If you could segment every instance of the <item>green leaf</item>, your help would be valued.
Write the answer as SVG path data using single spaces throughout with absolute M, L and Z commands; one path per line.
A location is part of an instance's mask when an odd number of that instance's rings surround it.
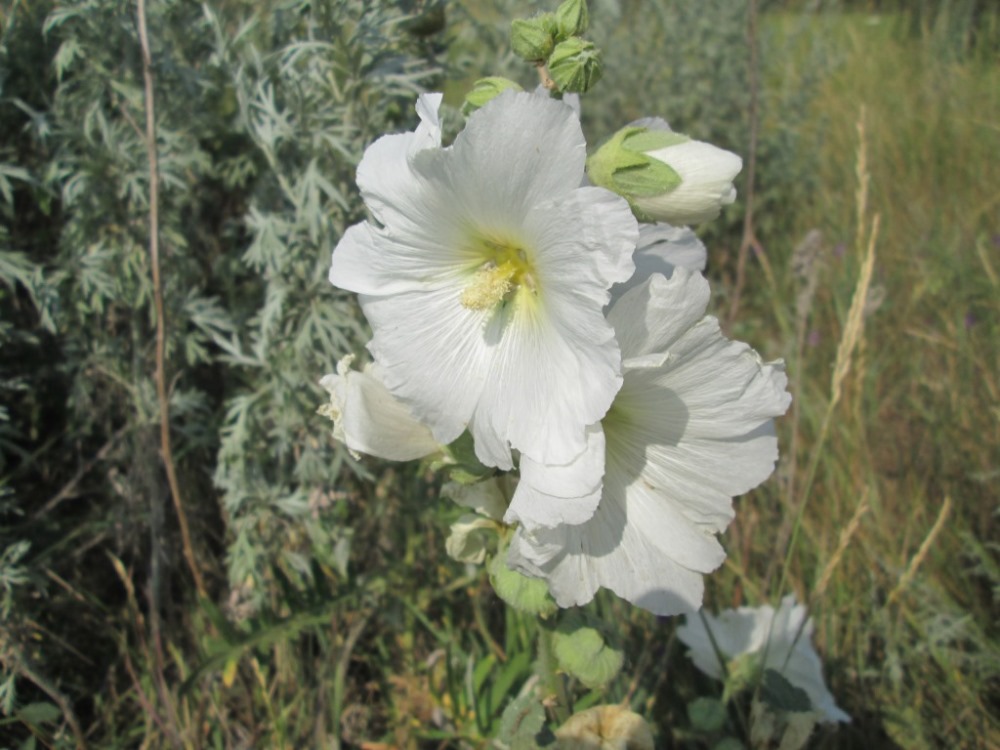
M 506 547 L 502 546 L 487 564 L 490 582 L 498 596 L 508 604 L 518 610 L 533 615 L 546 616 L 556 611 L 557 605 L 549 593 L 547 584 L 543 580 L 529 577 L 509 568 L 506 563 Z
M 536 736 L 543 727 L 545 716 L 541 703 L 532 692 L 528 692 L 515 699 L 507 706 L 502 715 L 498 739 L 513 750 L 529 750 L 537 746 Z
M 785 677 L 775 670 L 766 668 L 763 675 L 761 690 L 761 698 L 768 706 L 778 711 L 797 712 L 806 712 L 811 710 L 812 706 L 807 693 L 803 690 L 791 684 Z
M 700 697 L 687 704 L 687 713 L 692 726 L 700 732 L 713 733 L 719 731 L 725 723 L 727 716 L 725 705 L 717 699 L 709 697 Z
M 620 671 L 624 661 L 623 651 L 596 619 L 577 609 L 567 612 L 561 619 L 553 634 L 553 650 L 560 667 L 581 681 L 585 686 L 594 689 L 607 685 Z
M 54 722 L 58 720 L 63 714 L 56 705 L 48 702 L 36 702 L 25 705 L 18 710 L 19 718 L 27 724 L 36 725 Z

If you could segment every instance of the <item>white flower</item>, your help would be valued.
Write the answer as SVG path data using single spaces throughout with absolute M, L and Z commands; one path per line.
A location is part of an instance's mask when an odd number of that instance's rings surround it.
M 319 383 L 330 393 L 330 402 L 319 408 L 319 412 L 334 421 L 333 436 L 356 454 L 362 453 L 391 460 L 405 461 L 423 457 L 439 451 L 441 447 L 427 428 L 416 420 L 404 405 L 391 395 L 381 381 L 379 370 L 373 362 L 360 371 L 350 369 L 354 356 L 349 354 L 338 363 L 337 373 L 324 376 Z
M 762 658 L 764 662 L 757 667 L 773 669 L 783 675 L 793 685 L 808 694 L 813 709 L 821 713 L 827 722 L 850 722 L 850 716 L 837 707 L 823 679 L 821 661 L 812 644 L 813 625 L 804 605 L 796 605 L 794 595 L 783 598 L 777 613 L 770 605 L 725 610 L 717 617 L 708 614 L 687 616 L 684 624 L 677 629 L 678 638 L 688 647 L 688 655 L 699 670 L 716 679 L 722 679 L 724 673 L 712 641 L 727 662 L 748 657 Z
M 639 121 L 618 131 L 589 159 L 587 171 L 592 183 L 606 187 L 625 197 L 637 215 L 645 221 L 660 221 L 676 225 L 698 224 L 717 217 L 722 206 L 732 203 L 737 195 L 732 182 L 742 167 L 742 158 L 730 152 L 670 130 L 666 122 L 656 117 Z
M 587 603 L 601 585 L 636 604 L 663 616 L 700 608 L 703 590 L 702 575 L 715 569 L 725 557 L 715 535 L 725 529 L 733 516 L 731 498 L 752 489 L 771 474 L 778 454 L 772 418 L 784 414 L 790 400 L 781 363 L 764 364 L 747 345 L 724 339 L 714 318 L 703 317 L 709 298 L 708 284 L 701 275 L 678 267 L 669 280 L 657 274 L 622 296 L 609 311 L 624 358 L 624 385 L 601 424 L 606 444 L 603 489 L 596 512 L 586 523 L 549 525 L 520 509 L 516 495 L 505 520 L 520 520 L 507 563 L 527 574 L 545 578 L 556 601 L 563 607 Z M 546 468 L 522 456 L 520 491 Z M 583 459 L 558 470 L 587 478 L 593 469 Z
M 469 428 L 480 460 L 489 465 L 511 469 L 511 446 L 545 463 L 566 464 L 587 449 L 586 426 L 603 418 L 621 383 L 620 355 L 612 327 L 601 314 L 612 285 L 630 278 L 638 228 L 625 202 L 605 189 L 581 186 L 586 146 L 576 114 L 561 102 L 526 93 L 505 92 L 471 115 L 452 147 L 440 148 L 440 131 L 435 112 L 440 96 L 422 96 L 417 106 L 422 122 L 414 133 L 382 137 L 368 148 L 358 170 L 358 185 L 376 221 L 350 227 L 334 251 L 329 279 L 338 286 L 356 291 L 375 336 L 369 347 L 383 370 L 386 384 L 445 445 Z

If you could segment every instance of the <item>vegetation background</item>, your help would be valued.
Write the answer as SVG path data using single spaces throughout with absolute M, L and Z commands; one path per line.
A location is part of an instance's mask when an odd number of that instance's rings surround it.
M 365 146 L 383 132 L 410 128 L 417 92 L 443 88 L 452 106 L 481 74 L 506 74 L 532 85 L 532 74 L 506 53 L 506 24 L 541 4 L 511 0 L 150 0 L 147 6 L 160 177 L 158 263 L 150 258 L 150 194 L 142 52 L 135 3 L 119 0 L 0 0 L 0 748 L 486 747 L 504 707 L 531 675 L 531 627 L 499 604 L 481 571 L 456 564 L 443 554 L 447 524 L 457 514 L 423 470 L 351 459 L 331 438 L 318 381 L 345 353 L 362 351 L 368 333 L 354 300 L 325 282 L 330 252 L 345 227 L 365 217 L 352 174 Z M 780 425 L 784 452 L 775 478 L 738 502 L 725 567 L 708 581 L 710 608 L 773 602 L 790 591 L 809 604 L 829 686 L 853 723 L 817 732 L 816 747 L 999 747 L 1000 681 L 1000 10 L 989 0 L 861 1 L 593 0 L 591 37 L 606 50 L 606 81 L 583 104 L 591 144 L 636 116 L 663 115 L 677 129 L 745 155 L 739 202 L 700 232 L 708 245 L 716 311 L 731 334 L 788 363 L 796 405 Z M 740 710 L 711 732 L 691 720 L 686 705 L 719 689 L 693 670 L 673 636 L 675 625 L 601 596 L 594 607 L 617 623 L 628 657 L 624 674 L 602 694 L 575 687 L 579 706 L 624 700 L 654 723 L 659 747 L 709 747 L 742 730 Z M 168 396 L 172 452 L 162 452 L 157 373 Z M 164 363 L 157 363 L 157 318 L 165 322 Z

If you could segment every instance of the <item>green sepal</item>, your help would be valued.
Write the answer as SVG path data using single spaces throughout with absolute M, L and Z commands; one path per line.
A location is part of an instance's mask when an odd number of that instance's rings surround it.
M 478 459 L 475 452 L 474 441 L 470 432 L 465 431 L 454 441 L 446 446 L 443 457 L 429 464 L 432 471 L 446 470 L 450 480 L 465 485 L 472 484 L 490 476 L 494 473 L 493 469 L 482 464 Z
M 635 198 L 658 196 L 676 189 L 681 183 L 681 178 L 674 169 L 658 159 L 648 156 L 646 152 L 668 147 L 691 140 L 686 136 L 670 131 L 654 130 L 636 126 L 628 126 L 619 130 L 587 160 L 587 173 L 592 183 L 613 191 L 631 201 Z
M 647 154 L 654 151 L 685 143 L 691 140 L 688 136 L 669 130 L 653 129 L 633 126 L 627 129 L 631 131 L 624 137 L 623 146 L 632 152 Z
M 593 43 L 585 41 L 577 37 L 572 37 L 557 44 L 548 60 L 548 68 L 549 74 L 561 92 L 585 93 L 591 89 L 602 76 L 603 68 L 601 52 Z
M 557 23 L 553 13 L 544 13 L 528 19 L 515 19 L 511 25 L 511 45 L 515 54 L 522 59 L 529 62 L 537 62 L 546 60 L 553 51 L 556 43 Z
M 605 686 L 619 673 L 624 662 L 623 651 L 596 619 L 586 614 L 583 610 L 575 609 L 567 612 L 561 617 L 552 637 L 553 651 L 561 668 L 578 679 L 588 688 L 595 689 Z
M 647 158 L 647 162 L 641 166 L 620 167 L 613 173 L 614 191 L 629 198 L 653 197 L 667 193 L 677 188 L 681 183 L 681 179 L 677 172 L 664 163 L 655 159 Z
M 585 33 L 589 25 L 589 12 L 586 0 L 565 0 L 558 7 L 555 12 L 557 27 L 557 40 L 562 41 L 573 36 L 580 36 Z
M 526 576 L 508 567 L 506 563 L 507 546 L 502 544 L 495 555 L 489 560 L 487 568 L 491 585 L 498 596 L 505 602 L 519 611 L 538 616 L 547 617 L 557 610 L 557 605 L 550 595 L 547 584 L 543 580 Z
M 472 89 L 467 93 L 461 109 L 463 116 L 468 117 L 471 113 L 480 108 L 497 96 L 507 90 L 523 91 L 522 87 L 513 80 L 498 76 L 493 76 L 480 79 L 476 81 Z

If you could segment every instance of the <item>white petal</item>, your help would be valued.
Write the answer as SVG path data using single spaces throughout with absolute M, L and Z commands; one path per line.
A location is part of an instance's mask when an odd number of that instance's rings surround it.
M 689 647 L 688 655 L 699 669 L 710 676 L 721 679 L 723 675 L 715 646 L 727 662 L 749 654 L 766 654 L 764 666 L 779 671 L 791 684 L 807 692 L 813 708 L 822 714 L 825 721 L 850 721 L 850 717 L 837 707 L 823 679 L 821 661 L 811 642 L 813 626 L 803 605 L 796 605 L 793 595 L 784 598 L 777 612 L 769 605 L 725 610 L 716 617 L 706 613 L 688 616 L 685 623 L 677 629 L 678 638 Z
M 609 314 L 628 357 L 623 386 L 602 424 L 606 440 L 604 491 L 594 516 L 583 524 L 519 528 L 508 561 L 530 575 L 544 577 L 560 606 L 586 603 L 601 585 L 658 614 L 674 614 L 700 607 L 703 575 L 720 565 L 725 556 L 715 537 L 732 520 L 732 495 L 756 485 L 772 472 L 776 456 L 772 419 L 785 411 L 789 402 L 781 369 L 763 364 L 747 346 L 725 340 L 713 318 L 700 319 L 708 299 L 707 283 L 697 274 L 678 268 L 670 280 L 656 274 L 621 297 Z
M 520 477 L 518 486 L 504 519 L 507 524 L 520 523 L 529 529 L 567 524 L 579 524 L 585 522 L 594 514 L 601 497 L 605 447 L 604 434 L 598 424 L 587 430 L 587 448 L 574 461 L 565 465 L 548 465 L 539 463 L 523 454 L 519 465 Z
M 707 143 L 692 140 L 684 143 L 649 152 L 648 155 L 669 165 L 681 178 L 682 182 L 676 189 L 658 196 L 633 199 L 634 203 L 641 211 L 660 220 L 678 225 L 702 223 L 718 216 L 722 206 L 734 202 L 736 194 L 732 181 L 742 168 L 742 159 L 737 155 Z
M 463 308 L 459 301 L 460 291 L 452 287 L 421 292 L 410 292 L 387 297 L 363 296 L 359 300 L 375 334 L 369 348 L 382 367 L 386 384 L 393 393 L 409 406 L 416 418 L 428 425 L 439 442 L 446 445 L 457 439 L 468 426 L 489 373 L 492 356 L 481 334 L 484 313 Z
M 693 271 L 703 271 L 707 263 L 707 252 L 704 245 L 693 231 L 687 227 L 677 227 L 662 223 L 639 225 L 639 238 L 633 258 L 635 265 L 635 272 L 626 282 L 615 285 L 612 290 L 612 304 L 628 290 L 640 284 L 654 274 L 660 274 L 669 278 L 677 266 Z
M 636 287 L 629 290 L 618 299 L 607 314 L 612 324 L 624 359 L 652 352 L 668 352 L 674 342 L 704 316 L 710 297 L 708 282 L 699 274 L 678 268 L 668 280 L 656 273 Z
M 392 396 L 379 379 L 375 369 L 358 372 L 349 369 L 349 357 L 338 368 L 338 374 L 325 376 L 320 383 L 331 393 L 331 414 L 335 422 L 334 436 L 343 442 L 353 451 L 392 460 L 405 461 L 423 457 L 440 450 L 440 446 L 425 426 L 414 419 L 405 406 Z

